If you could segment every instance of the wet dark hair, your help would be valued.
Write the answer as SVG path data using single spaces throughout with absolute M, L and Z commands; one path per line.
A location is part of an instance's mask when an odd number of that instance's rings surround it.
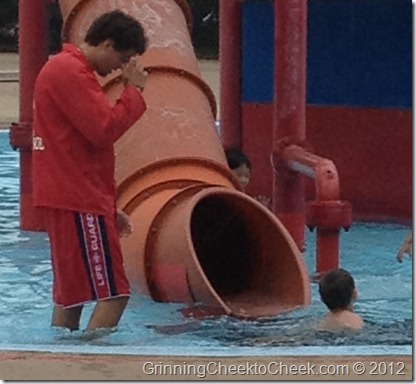
M 238 168 L 242 165 L 246 165 L 248 169 L 252 170 L 251 169 L 251 163 L 249 159 L 240 149 L 236 148 L 230 148 L 224 151 L 227 159 L 227 161 L 229 168 L 233 170 Z
M 347 309 L 352 300 L 355 287 L 354 279 L 348 271 L 341 269 L 334 269 L 325 274 L 319 282 L 319 291 L 321 298 L 324 303 L 330 310 Z
M 85 38 L 85 42 L 93 46 L 96 46 L 108 39 L 112 40 L 114 49 L 119 52 L 133 50 L 139 54 L 143 54 L 147 47 L 147 39 L 143 28 L 139 21 L 119 10 L 115 10 L 104 14 L 97 18 L 92 24 L 88 30 Z

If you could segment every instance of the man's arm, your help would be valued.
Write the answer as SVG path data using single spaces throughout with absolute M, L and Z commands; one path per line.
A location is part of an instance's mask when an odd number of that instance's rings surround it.
M 104 147 L 112 144 L 140 118 L 147 108 L 140 92 L 133 85 L 127 85 L 113 107 L 103 91 L 94 75 L 84 68 L 76 68 L 72 70 L 65 70 L 51 78 L 47 86 L 47 90 L 58 107 L 76 129 L 92 143 L 97 146 Z
M 408 254 L 411 258 L 412 256 L 412 231 L 406 238 L 402 246 L 398 252 L 396 257 L 398 262 L 402 262 L 406 254 Z

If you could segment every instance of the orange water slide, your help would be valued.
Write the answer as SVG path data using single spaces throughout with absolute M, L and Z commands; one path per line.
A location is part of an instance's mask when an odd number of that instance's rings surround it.
M 64 21 L 63 34 L 65 39 L 76 44 L 80 42 L 92 21 L 101 14 L 119 8 L 142 22 L 149 40 L 149 48 L 140 60 L 150 74 L 143 94 L 148 107 L 145 114 L 116 144 L 116 177 L 118 188 L 118 206 L 129 214 L 135 227 L 134 234 L 122 241 L 126 269 L 133 289 L 146 294 L 159 301 L 185 303 L 192 307 L 202 307 L 209 311 L 242 317 L 267 317 L 308 305 L 310 301 L 310 283 L 303 259 L 289 233 L 272 213 L 258 202 L 241 192 L 237 181 L 228 169 L 223 149 L 215 128 L 216 103 L 212 92 L 201 76 L 190 38 L 192 19 L 187 2 L 183 0 L 59 0 Z M 110 100 L 114 101 L 122 91 L 117 73 L 101 81 Z

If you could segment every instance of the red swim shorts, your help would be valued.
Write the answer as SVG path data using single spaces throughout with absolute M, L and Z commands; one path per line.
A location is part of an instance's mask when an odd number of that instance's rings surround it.
M 53 300 L 55 304 L 67 308 L 79 306 L 92 301 L 103 300 L 123 296 L 129 296 L 130 292 L 129 284 L 123 266 L 123 261 L 115 218 L 113 215 L 104 216 L 87 213 L 82 213 L 66 210 L 45 208 L 45 220 L 50 242 L 53 274 Z

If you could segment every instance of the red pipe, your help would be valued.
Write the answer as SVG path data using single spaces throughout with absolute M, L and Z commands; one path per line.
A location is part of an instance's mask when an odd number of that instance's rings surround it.
M 333 162 L 309 152 L 300 146 L 296 145 L 288 145 L 281 153 L 281 157 L 290 169 L 315 180 L 316 194 L 316 200 L 338 200 L 340 196 L 339 180 L 336 168 Z
M 316 268 L 316 278 L 324 273 L 339 266 L 339 234 L 342 227 L 347 230 L 351 224 L 352 220 L 352 214 L 351 203 L 340 200 L 340 184 L 337 170 L 333 162 L 311 153 L 300 146 L 296 145 L 289 145 L 280 152 L 280 156 L 286 165 L 288 169 L 315 180 L 315 187 L 316 193 L 315 200 L 307 205 L 306 224 L 310 229 L 317 228 L 317 245 Z
M 300 250 L 304 250 L 305 204 L 305 186 L 303 177 L 299 174 L 290 173 L 282 161 L 278 157 L 274 157 L 279 151 L 280 144 L 283 139 L 295 142 L 302 142 L 305 138 L 305 125 L 306 61 L 307 4 L 306 0 L 286 0 L 284 1 L 275 1 L 275 86 L 273 111 L 274 115 L 273 128 L 273 162 L 276 172 L 273 173 L 273 211 L 279 217 L 294 239 Z
M 221 65 L 220 72 L 220 112 L 221 129 L 220 134 L 222 143 L 225 148 L 233 147 L 242 148 L 241 117 L 241 92 L 242 34 L 242 2 L 238 0 L 219 1 L 220 13 L 220 34 L 219 53 Z
M 322 275 L 331 270 L 339 267 L 339 244 L 340 230 L 338 229 L 321 228 L 317 227 L 316 246 L 316 270 L 314 278 L 318 281 Z
M 19 3 L 19 91 L 20 95 L 19 116 L 19 124 L 13 124 L 10 130 L 10 143 L 13 148 L 20 150 L 20 228 L 24 230 L 43 230 L 44 226 L 42 217 L 39 210 L 34 208 L 32 200 L 31 173 L 31 161 L 33 105 L 33 96 L 35 80 L 39 72 L 48 58 L 48 40 L 47 13 L 46 6 L 49 1 L 33 1 L 21 0 Z

